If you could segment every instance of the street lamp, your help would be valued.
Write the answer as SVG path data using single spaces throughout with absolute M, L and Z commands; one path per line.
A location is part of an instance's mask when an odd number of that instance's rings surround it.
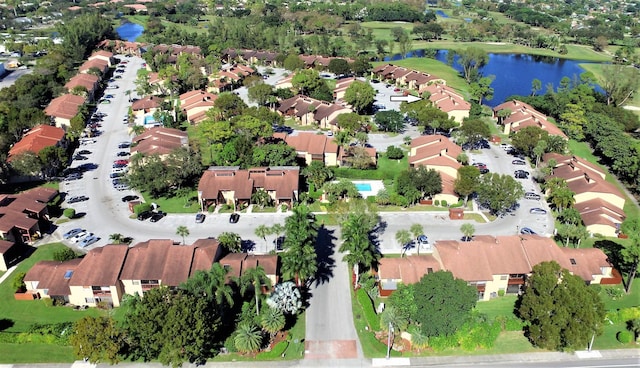
M 390 359 L 391 341 L 391 337 L 394 331 L 391 322 L 389 322 L 388 331 L 389 331 L 388 336 L 388 345 L 386 359 L 388 360 Z

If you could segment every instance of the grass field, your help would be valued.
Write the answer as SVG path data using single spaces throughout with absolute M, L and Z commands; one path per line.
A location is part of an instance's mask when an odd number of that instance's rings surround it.
M 187 201 L 185 197 L 170 197 L 152 198 L 148 193 L 144 192 L 142 194 L 146 203 L 154 203 L 158 204 L 160 210 L 169 213 L 197 213 L 200 209 L 197 198 L 197 191 L 193 190 L 190 194 Z M 185 202 L 187 202 L 189 206 L 185 206 Z

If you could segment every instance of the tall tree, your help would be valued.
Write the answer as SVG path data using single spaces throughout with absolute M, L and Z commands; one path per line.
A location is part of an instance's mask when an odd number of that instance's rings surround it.
M 463 138 L 464 142 L 472 145 L 478 142 L 482 139 L 486 139 L 491 136 L 491 132 L 489 126 L 483 121 L 479 119 L 465 119 L 462 124 L 462 126 L 458 129 L 459 135 Z
M 589 288 L 579 276 L 573 275 L 567 270 L 562 269 L 556 262 L 543 262 L 533 267 L 532 275 L 528 279 L 525 286 L 524 292 L 520 297 L 517 312 L 520 318 L 527 322 L 524 333 L 534 346 L 546 349 L 563 351 L 584 348 L 593 335 L 599 335 L 603 332 L 604 320 L 606 311 L 603 303 L 594 289 Z
M 262 286 L 269 290 L 271 287 L 271 281 L 267 276 L 264 269 L 260 266 L 256 266 L 258 267 L 245 269 L 240 278 L 240 292 L 243 296 L 252 288 L 255 299 L 256 309 L 256 315 L 260 315 L 260 309 L 259 307 L 260 303 L 259 298 L 262 293 Z
M 267 246 L 267 242 L 266 237 L 271 234 L 271 229 L 262 223 L 261 225 L 257 226 L 254 231 L 256 235 L 257 236 L 261 238 L 265 241 L 265 247 Z
M 626 265 L 627 281 L 625 283 L 625 290 L 627 294 L 631 292 L 631 285 L 640 267 L 640 217 L 630 217 L 624 221 L 621 228 L 623 233 L 628 235 L 628 241 L 621 252 L 622 258 Z
M 237 253 L 241 251 L 241 238 L 239 234 L 232 232 L 223 232 L 218 236 L 218 240 L 221 246 L 230 252 Z
M 262 315 L 260 320 L 261 326 L 270 336 L 270 340 L 272 340 L 274 335 L 285 327 L 286 321 L 284 314 L 280 309 L 268 307 L 263 309 Z
M 456 332 L 468 318 L 478 299 L 476 288 L 467 284 L 464 280 L 454 278 L 450 271 L 438 271 L 424 275 L 418 283 L 413 285 L 413 298 L 415 305 L 411 318 L 420 324 L 421 330 L 428 336 L 441 336 L 450 335 Z
M 362 113 L 371 107 L 375 99 L 376 91 L 370 84 L 359 81 L 354 81 L 347 89 L 344 96 L 344 100 L 352 106 L 357 113 Z
M 341 252 L 349 252 L 343 258 L 353 269 L 355 276 L 354 289 L 358 284 L 361 266 L 367 269 L 375 265 L 379 259 L 381 255 L 371 238 L 371 233 L 379 221 L 379 217 L 374 208 L 362 200 L 352 200 L 349 204 L 349 212 L 341 216 L 341 235 L 343 242 L 339 250 Z
M 317 262 L 317 255 L 315 249 L 315 245 L 317 238 L 317 227 L 315 217 L 307 206 L 300 205 L 294 208 L 292 215 L 285 220 L 285 237 L 284 244 L 285 252 L 282 257 L 282 271 L 286 278 L 295 278 L 298 286 L 304 284 L 307 280 L 315 275 L 318 267 Z
M 480 203 L 486 204 L 494 214 L 500 213 L 516 204 L 519 199 L 525 194 L 521 184 L 510 175 L 502 175 L 495 173 L 490 173 L 481 177 L 477 192 Z
M 640 84 L 640 74 L 636 68 L 630 66 L 616 65 L 602 65 L 603 71 L 599 84 L 605 92 L 607 99 L 607 105 L 613 104 L 617 106 L 620 106 L 626 103 L 637 91 L 638 87 Z
M 477 190 L 479 184 L 480 178 L 480 172 L 478 168 L 474 166 L 461 166 L 458 170 L 457 177 L 454 183 L 454 191 L 461 196 L 463 196 L 465 205 L 466 206 L 469 196 Z
M 210 269 L 205 271 L 201 270 L 196 271 L 189 279 L 180 285 L 180 288 L 186 290 L 189 294 L 204 298 L 208 301 L 216 304 L 221 315 L 223 315 L 226 308 L 234 307 L 234 292 L 231 286 L 227 283 L 228 275 L 230 271 L 222 266 L 222 264 L 215 262 Z
M 455 51 L 456 56 L 458 56 L 457 62 L 463 67 L 463 76 L 468 83 L 470 83 L 478 79 L 479 75 L 479 69 L 485 65 L 489 61 L 488 53 L 480 48 L 471 46 L 465 49 Z
M 399 245 L 401 249 L 401 255 L 404 256 L 408 243 L 412 241 L 412 237 L 410 232 L 409 231 L 405 229 L 400 229 L 402 230 L 398 230 L 395 234 L 395 238 Z
M 481 105 L 484 100 L 493 100 L 494 90 L 491 86 L 491 84 L 495 78 L 492 74 L 491 76 L 479 78 L 477 82 L 472 82 L 469 87 L 471 96 Z
M 314 185 L 315 191 L 321 188 L 325 182 L 330 181 L 333 177 L 333 171 L 327 167 L 325 165 L 323 161 L 312 161 L 311 164 L 306 167 L 302 171 L 302 175 L 306 178 L 309 183 Z
M 73 328 L 73 333 L 70 334 L 69 341 L 73 347 L 75 356 L 81 359 L 87 359 L 90 363 L 94 364 L 107 362 L 111 364 L 117 364 L 120 360 L 119 354 L 124 345 L 124 338 L 122 330 L 119 329 L 112 317 L 103 316 L 95 317 L 87 316 L 75 322 Z

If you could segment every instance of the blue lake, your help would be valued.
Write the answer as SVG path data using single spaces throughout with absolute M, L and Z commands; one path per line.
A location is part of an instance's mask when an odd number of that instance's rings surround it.
M 557 89 L 562 78 L 578 76 L 585 71 L 578 65 L 589 61 L 571 60 L 549 57 L 543 57 L 524 54 L 489 54 L 489 62 L 480 70 L 483 76 L 495 75 L 495 79 L 491 85 L 494 89 L 494 98 L 489 101 L 484 100 L 483 103 L 492 107 L 496 106 L 512 95 L 531 95 L 531 86 L 533 79 L 539 79 L 542 83 L 542 88 L 537 94 L 546 94 L 547 86 L 550 82 Z M 436 55 L 437 60 L 446 63 L 448 50 L 439 50 Z M 406 55 L 408 57 L 424 57 L 424 50 L 416 50 Z M 385 61 L 401 60 L 401 55 L 397 54 L 390 58 L 385 58 Z M 460 72 L 462 69 L 455 61 L 453 67 Z
M 143 33 L 144 29 L 142 25 L 134 23 L 128 22 L 123 23 L 123 24 L 116 28 L 116 32 L 117 32 L 121 39 L 132 42 L 136 40 Z

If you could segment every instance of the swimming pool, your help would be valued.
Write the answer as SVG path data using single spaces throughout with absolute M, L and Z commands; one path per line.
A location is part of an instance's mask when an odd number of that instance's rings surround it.
M 148 115 L 144 116 L 144 125 L 156 124 L 155 118 L 151 115 Z
M 370 192 L 372 189 L 370 184 L 368 183 L 354 183 L 355 186 L 358 191 L 365 191 Z

